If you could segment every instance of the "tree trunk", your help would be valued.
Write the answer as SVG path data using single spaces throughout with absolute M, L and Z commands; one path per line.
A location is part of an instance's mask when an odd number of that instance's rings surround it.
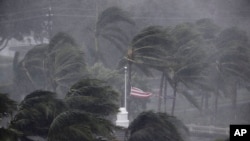
M 166 103 L 167 99 L 167 79 L 165 75 L 165 79 L 163 80 L 165 80 L 164 85 L 164 112 L 167 113 L 167 101 Z
M 201 114 L 205 113 L 204 112 L 204 102 L 205 96 L 205 92 L 202 92 L 201 99 Z
M 162 74 L 161 79 L 159 92 L 158 101 L 158 112 L 162 111 L 161 110 L 162 94 L 164 82 L 165 74 L 163 71 Z
M 231 90 L 232 94 L 232 108 L 235 110 L 237 107 L 237 83 L 236 82 L 231 86 L 232 92 Z
M 207 94 L 210 94 L 206 92 L 205 97 L 205 111 L 207 112 L 209 108 L 209 95 Z
M 174 92 L 173 93 L 174 97 L 173 102 L 171 113 L 172 116 L 174 116 L 175 105 L 176 101 L 176 95 L 177 89 L 177 85 L 178 84 L 174 83 L 173 88 Z
M 214 109 L 215 107 L 214 111 L 214 114 L 212 122 L 215 123 L 215 121 L 217 117 L 218 106 L 219 92 L 218 87 L 215 92 L 215 104 L 214 102 L 215 106 Z
M 234 120 L 238 119 L 237 118 L 237 82 L 234 82 L 231 87 L 232 97 L 232 115 Z

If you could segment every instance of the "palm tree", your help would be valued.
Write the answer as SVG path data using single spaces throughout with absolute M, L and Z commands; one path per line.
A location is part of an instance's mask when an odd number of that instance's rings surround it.
M 131 43 L 131 48 L 129 48 L 127 55 L 125 58 L 128 62 L 129 76 L 129 83 L 131 76 L 131 68 L 132 64 L 144 69 L 141 69 L 148 74 L 152 68 L 158 70 L 162 72 L 159 96 L 158 110 L 160 111 L 161 107 L 161 100 L 163 88 L 166 89 L 167 80 L 171 86 L 174 90 L 174 96 L 176 99 L 177 87 L 179 83 L 181 83 L 187 86 L 191 85 L 193 83 L 197 83 L 198 78 L 202 78 L 200 75 L 205 65 L 202 58 L 204 58 L 204 53 L 202 49 L 199 45 L 201 45 L 201 40 L 199 34 L 195 30 L 192 24 L 187 23 L 178 25 L 174 29 L 168 28 L 164 29 L 163 27 L 155 26 L 147 27 L 140 33 L 134 37 Z M 198 107 L 197 101 L 186 91 L 181 91 L 191 103 Z M 175 105 L 175 98 L 173 102 L 172 114 L 174 113 Z
M 20 104 L 17 113 L 11 123 L 9 127 L 21 132 L 27 136 L 39 136 L 45 138 L 47 137 L 50 125 L 56 116 L 61 113 L 67 109 L 67 107 L 63 101 L 58 99 L 56 99 L 56 94 L 52 92 L 46 91 L 37 90 L 26 96 L 22 102 Z
M 205 78 L 206 76 L 205 81 L 201 82 L 199 82 L 199 84 L 203 83 L 203 86 L 200 86 L 203 91 L 201 94 L 201 111 L 203 107 L 202 106 L 205 105 L 205 108 L 208 109 L 208 99 L 210 94 L 208 93 L 213 93 L 215 92 L 214 88 L 221 85 L 222 83 L 218 80 L 219 76 L 213 74 L 216 74 L 216 72 L 213 66 L 214 58 L 214 54 L 216 54 L 216 49 L 215 44 L 217 36 L 220 31 L 220 27 L 214 23 L 211 19 L 201 19 L 197 21 L 196 20 L 195 27 L 197 29 L 201 36 L 203 41 L 202 47 L 206 50 L 205 62 L 206 62 L 210 65 L 204 70 L 206 71 Z
M 168 34 L 167 30 L 160 26 L 149 26 L 144 29 L 133 38 L 131 42 L 130 47 L 127 52 L 125 59 L 128 65 L 128 92 L 129 94 L 131 85 L 132 69 L 132 63 L 148 76 L 152 76 L 152 71 L 151 73 L 150 69 L 154 69 L 159 70 L 162 72 L 162 77 L 164 77 L 164 71 L 163 73 L 165 63 L 166 63 L 164 59 L 165 58 L 167 53 L 165 51 L 167 47 L 170 51 L 171 50 L 173 42 L 174 42 L 170 35 Z M 161 92 L 163 87 L 163 83 L 161 80 L 160 92 L 160 96 L 158 97 L 161 97 Z M 160 100 L 159 98 L 159 106 L 160 104 L 161 98 Z
M 217 48 L 215 55 L 213 55 L 214 59 L 214 67 L 220 79 L 219 82 L 222 84 L 221 87 L 217 87 L 216 91 L 218 94 L 220 90 L 229 97 L 231 97 L 232 101 L 232 106 L 234 110 L 236 108 L 237 98 L 237 89 L 240 85 L 246 87 L 249 82 L 249 51 L 248 47 L 249 45 L 248 38 L 245 32 L 235 27 L 231 27 L 224 30 L 218 35 L 216 42 L 216 50 Z M 215 106 L 218 102 L 218 96 L 216 96 Z M 215 108 L 215 113 L 217 110 L 217 105 Z
M 169 114 L 163 113 L 155 113 L 151 111 L 146 111 L 142 113 L 132 121 L 128 128 L 127 135 L 128 141 L 164 141 L 166 140 L 171 141 L 181 141 L 185 140 L 183 139 L 188 137 L 188 130 L 182 122 L 174 117 L 167 115 Z
M 107 64 L 106 59 L 101 51 L 101 45 L 99 41 L 99 40 L 103 39 L 108 41 L 117 49 L 122 53 L 124 52 L 124 48 L 122 47 L 126 46 L 129 41 L 129 37 L 126 35 L 125 31 L 121 28 L 121 24 L 126 23 L 124 24 L 133 25 L 135 24 L 133 20 L 129 17 L 128 13 L 117 7 L 111 7 L 106 9 L 99 15 L 98 12 L 99 12 L 97 9 L 97 13 L 96 17 L 97 17 L 94 29 L 94 34 L 95 48 L 93 52 L 94 52 L 95 62 L 103 61 L 104 65 L 106 62 Z M 119 27 L 118 23 L 121 23 Z
M 29 93 L 33 92 L 34 90 L 41 89 L 56 92 L 60 95 L 64 94 L 68 91 L 69 87 L 79 80 L 85 73 L 85 63 L 83 54 L 78 47 L 72 38 L 68 35 L 64 33 L 59 33 L 51 39 L 49 46 L 45 44 L 36 46 L 32 49 L 25 55 L 24 59 L 19 62 L 15 61 L 14 65 L 15 79 L 15 85 L 19 88 L 16 93 L 20 94 Z
M 176 39 L 175 48 L 172 52 L 171 59 L 169 60 L 173 62 L 166 65 L 166 72 L 167 78 L 170 84 L 173 89 L 173 96 L 174 96 L 172 109 L 171 113 L 172 115 L 174 114 L 175 104 L 176 100 L 177 88 L 180 83 L 187 87 L 188 89 L 191 85 L 198 84 L 199 80 L 203 79 L 202 73 L 205 67 L 206 67 L 206 63 L 204 61 L 204 52 L 200 46 L 201 44 L 201 40 L 199 34 L 194 29 L 192 24 L 188 23 L 185 24 L 181 24 L 176 26 L 171 32 L 174 38 Z M 185 90 L 180 92 L 195 106 L 198 107 L 198 105 L 194 98 Z

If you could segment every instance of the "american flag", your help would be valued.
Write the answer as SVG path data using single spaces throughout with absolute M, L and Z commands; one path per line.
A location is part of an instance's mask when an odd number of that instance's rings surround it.
M 130 95 L 133 96 L 144 98 L 145 98 L 149 97 L 153 94 L 149 92 L 144 92 L 144 91 L 140 89 L 135 87 L 131 87 L 131 90 Z

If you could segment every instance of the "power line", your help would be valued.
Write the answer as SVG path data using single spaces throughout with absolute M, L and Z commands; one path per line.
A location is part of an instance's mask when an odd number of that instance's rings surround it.
M 40 16 L 36 16 L 24 18 L 17 19 L 4 21 L 0 22 L 0 24 L 14 23 L 17 22 L 29 20 L 35 19 L 43 17 L 46 17 L 46 15 L 38 15 Z
M 137 19 L 152 20 L 197 20 L 203 18 L 210 18 L 208 17 L 202 17 L 194 18 L 174 17 L 168 17 L 170 18 L 162 17 L 147 17 L 139 16 L 130 17 L 133 19 Z M 35 19 L 44 17 L 48 17 L 48 14 L 44 14 L 46 15 L 42 15 L 30 17 L 17 19 L 2 21 L 0 23 L 1 24 L 13 23 L 23 21 Z M 72 15 L 68 14 L 70 15 L 62 14 L 51 14 L 52 17 L 65 17 L 82 18 L 95 18 L 95 16 L 87 15 Z M 227 17 L 221 17 L 225 19 L 225 18 L 236 19 L 245 19 L 245 17 L 237 17 L 229 16 Z
M 39 9 L 25 10 L 20 11 L 16 12 L 9 13 L 3 14 L 0 15 L 0 17 L 7 16 L 11 16 L 20 14 L 29 13 L 34 13 L 34 11 L 39 11 L 48 9 L 50 8 L 41 8 Z
M 49 9 L 49 7 L 45 7 L 45 8 L 36 9 L 28 10 L 24 10 L 16 12 L 9 13 L 3 14 L 0 15 L 0 17 L 8 16 L 19 15 L 17 14 L 32 13 L 35 11 L 50 10 Z M 86 11 L 94 11 L 94 9 L 88 9 L 74 8 L 60 7 L 52 7 L 54 6 L 50 7 L 54 9 L 52 10 L 71 10 Z M 43 11 L 45 12 L 47 11 Z
M 54 14 L 54 16 L 65 17 L 70 17 L 83 18 L 95 18 L 96 16 L 80 15 L 67 15 L 63 14 L 65 15 L 61 14 Z

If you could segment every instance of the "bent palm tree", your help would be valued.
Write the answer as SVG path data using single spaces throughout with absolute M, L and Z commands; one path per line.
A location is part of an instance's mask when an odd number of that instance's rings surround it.
M 97 15 L 97 20 L 94 29 L 95 51 L 94 49 L 94 52 L 95 62 L 101 61 L 102 59 L 103 63 L 107 63 L 106 59 L 101 51 L 99 40 L 102 39 L 109 41 L 112 45 L 122 53 L 124 52 L 124 48 L 122 47 L 126 46 L 129 41 L 129 37 L 126 35 L 125 31 L 121 28 L 121 24 L 124 23 L 129 25 L 133 25 L 135 24 L 133 20 L 129 17 L 128 13 L 117 7 L 110 7 L 105 10 L 99 15 Z M 117 23 L 121 23 L 119 27 Z
M 14 64 L 15 79 L 15 83 L 19 89 L 18 94 L 29 93 L 33 92 L 34 90 L 41 89 L 56 92 L 60 95 L 64 94 L 68 91 L 69 87 L 79 80 L 83 75 L 85 71 L 85 63 L 83 54 L 78 47 L 72 38 L 68 35 L 64 33 L 59 33 L 54 36 L 51 40 L 49 45 L 39 45 L 30 50 L 25 56 L 21 62 Z
M 220 87 L 216 87 L 216 92 L 217 92 L 215 105 L 217 105 L 218 93 L 219 90 L 222 90 L 226 96 L 231 98 L 232 100 L 232 105 L 233 109 L 235 109 L 237 104 L 237 90 L 240 85 L 244 87 L 248 87 L 247 85 L 249 84 L 250 80 L 249 76 L 250 72 L 249 67 L 249 60 L 250 62 L 249 53 L 250 51 L 248 47 L 249 45 L 247 34 L 243 31 L 235 27 L 231 27 L 224 30 L 219 34 L 217 39 L 216 42 L 216 54 L 214 55 L 217 55 L 213 61 L 214 67 L 215 70 L 220 79 L 219 81 L 222 85 L 224 87 L 218 88 Z M 217 106 L 215 108 L 215 113 L 217 110 Z
M 131 42 L 130 48 L 128 50 L 125 59 L 128 65 L 128 93 L 130 92 L 132 72 L 132 64 L 133 64 L 137 67 L 143 72 L 148 75 L 152 75 L 150 69 L 154 69 L 162 71 L 164 70 L 164 66 L 166 62 L 165 59 L 167 55 L 166 51 L 165 51 L 167 47 L 170 51 L 174 42 L 172 37 L 167 33 L 168 29 L 164 29 L 163 27 L 159 26 L 149 26 L 141 31 L 140 33 L 135 36 Z M 161 90 L 163 86 L 161 84 Z
M 171 31 L 174 37 L 177 41 L 175 45 L 175 48 L 171 55 L 172 59 L 169 61 L 173 61 L 170 66 L 166 65 L 166 73 L 168 80 L 172 87 L 174 92 L 173 91 L 174 98 L 173 103 L 172 110 L 171 114 L 173 115 L 174 113 L 176 97 L 178 84 L 181 83 L 188 87 L 191 85 L 196 84 L 196 86 L 199 82 L 199 80 L 203 79 L 202 73 L 204 69 L 206 66 L 206 64 L 203 59 L 205 54 L 203 50 L 200 46 L 201 44 L 201 40 L 199 34 L 192 28 L 192 24 L 186 23 L 188 24 L 184 24 L 178 25 Z M 181 92 L 192 104 L 198 108 L 199 108 L 199 106 L 195 99 L 186 91 L 181 91 Z

